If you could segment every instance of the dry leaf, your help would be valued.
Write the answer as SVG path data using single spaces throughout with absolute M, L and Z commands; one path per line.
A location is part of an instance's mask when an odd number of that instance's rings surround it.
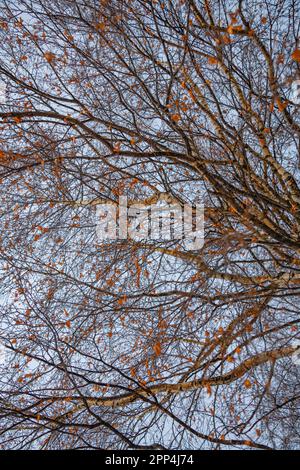
M 44 53 L 44 58 L 48 61 L 46 62 L 52 63 L 55 58 L 55 54 L 49 51 L 48 51 Z
M 176 122 L 177 122 L 181 119 L 180 118 L 179 114 L 175 114 L 171 116 L 171 119 Z
M 212 65 L 215 64 L 219 63 L 218 62 L 218 59 L 214 57 L 213 58 L 212 56 L 208 58 L 208 63 Z
M 153 346 L 153 349 L 156 355 L 159 356 L 161 353 L 161 345 L 159 342 L 157 343 Z
M 244 385 L 247 389 L 251 388 L 252 384 L 251 386 L 251 383 L 249 379 L 247 379 L 244 381 Z
M 300 49 L 295 49 L 291 55 L 291 57 L 294 61 L 299 62 L 300 62 Z

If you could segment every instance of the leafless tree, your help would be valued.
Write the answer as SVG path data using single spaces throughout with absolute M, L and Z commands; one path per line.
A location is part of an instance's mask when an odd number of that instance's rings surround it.
M 299 366 L 295 355 L 299 324 L 300 262 L 299 101 L 292 88 L 299 74 L 299 3 L 295 0 L 108 0 L 2 0 L 0 18 L 1 45 L 0 72 L 6 91 L 0 106 L 1 248 L 0 337 L 3 357 L 0 372 L 0 444 L 4 449 L 117 449 L 300 448 L 299 409 Z M 205 243 L 201 249 L 188 251 L 183 240 L 147 240 L 119 239 L 101 242 L 97 238 L 95 209 L 100 200 L 117 206 L 119 195 L 142 202 L 156 199 L 164 192 L 180 204 L 196 202 L 200 194 L 205 206 Z

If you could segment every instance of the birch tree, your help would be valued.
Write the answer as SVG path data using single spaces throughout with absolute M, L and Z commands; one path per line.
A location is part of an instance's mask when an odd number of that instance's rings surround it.
M 299 448 L 299 307 L 300 269 L 299 104 L 297 82 L 299 78 L 299 3 L 295 1 L 236 0 L 100 0 L 5 0 L 1 2 L 0 23 L 1 44 L 0 71 L 3 94 L 0 106 L 1 249 L 1 297 L 0 442 L 2 449 L 278 449 Z M 119 210 L 119 196 L 144 205 L 166 197 L 180 204 L 205 203 L 205 240 L 202 248 L 188 251 L 183 240 L 117 238 L 103 241 L 97 239 L 96 205 L 106 203 Z

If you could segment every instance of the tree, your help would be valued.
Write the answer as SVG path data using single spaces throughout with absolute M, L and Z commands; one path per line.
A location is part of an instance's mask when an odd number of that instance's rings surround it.
M 6 87 L 6 100 L 1 105 L 1 339 L 5 358 L 1 370 L 1 448 L 25 449 L 102 448 L 198 449 L 203 448 L 299 448 L 299 367 L 296 360 L 299 316 L 300 261 L 299 121 L 299 104 L 291 89 L 299 71 L 299 4 L 293 0 L 282 0 L 271 4 L 265 1 L 181 0 L 101 0 L 19 0 L 2 3 L 0 29 L 3 48 L 0 65 L 1 78 Z M 97 240 L 95 208 L 101 201 L 117 206 L 119 195 L 143 203 L 166 193 L 180 204 L 195 202 L 201 193 L 205 207 L 205 242 L 201 250 L 187 250 L 182 240 Z

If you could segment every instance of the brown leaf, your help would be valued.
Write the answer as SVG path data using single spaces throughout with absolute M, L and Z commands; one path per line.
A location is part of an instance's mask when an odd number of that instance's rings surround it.
M 237 34 L 238 32 L 243 30 L 243 27 L 240 25 L 236 26 L 230 25 L 229 27 L 228 25 L 227 32 L 230 34 Z
M 44 58 L 48 61 L 46 62 L 52 63 L 55 58 L 55 54 L 49 51 L 48 51 L 44 53 Z
M 287 101 L 282 101 L 279 99 L 276 100 L 276 101 L 279 111 L 281 112 L 287 107 L 288 103 Z
M 247 389 L 251 388 L 252 385 L 249 379 L 247 379 L 244 381 L 244 385 Z
M 178 122 L 180 119 L 180 115 L 179 114 L 175 114 L 171 116 L 171 119 L 176 122 Z
M 153 349 L 156 355 L 159 356 L 161 353 L 161 345 L 158 341 L 153 347 Z
M 295 49 L 291 55 L 291 57 L 294 61 L 299 62 L 300 62 L 300 49 Z
M 215 64 L 219 63 L 218 62 L 217 58 L 211 56 L 211 57 L 208 58 L 208 63 L 212 65 Z

